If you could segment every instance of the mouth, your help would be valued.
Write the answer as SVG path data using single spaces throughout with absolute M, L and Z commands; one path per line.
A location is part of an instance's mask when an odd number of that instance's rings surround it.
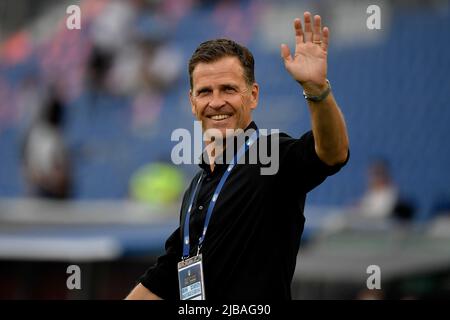
M 231 117 L 233 115 L 227 114 L 214 114 L 216 115 L 211 115 L 206 117 L 208 118 L 215 121 L 220 122 L 218 121 L 223 121 Z

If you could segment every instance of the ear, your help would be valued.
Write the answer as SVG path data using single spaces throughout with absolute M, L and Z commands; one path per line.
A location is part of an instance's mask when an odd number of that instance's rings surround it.
M 192 90 L 193 89 L 189 90 L 189 98 L 191 106 L 191 110 L 194 116 L 196 115 L 195 108 L 194 99 L 192 91 Z
M 256 82 L 252 84 L 251 93 L 250 97 L 251 101 L 250 107 L 252 110 L 257 108 L 259 97 L 259 86 Z

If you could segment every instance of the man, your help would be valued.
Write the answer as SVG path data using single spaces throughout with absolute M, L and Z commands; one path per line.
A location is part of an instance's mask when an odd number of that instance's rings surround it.
M 304 223 L 303 211 L 306 193 L 324 181 L 326 177 L 337 172 L 348 161 L 348 139 L 344 119 L 332 95 L 327 77 L 327 52 L 329 37 L 328 27 L 321 28 L 321 18 L 304 12 L 305 27 L 303 31 L 300 19 L 294 21 L 296 46 L 294 57 L 285 44 L 281 45 L 281 54 L 288 72 L 303 88 L 312 118 L 312 132 L 307 132 L 298 140 L 281 133 L 279 140 L 279 171 L 273 175 L 260 175 L 259 166 L 246 164 L 234 166 L 218 161 L 228 150 L 228 138 L 222 153 L 212 148 L 214 142 L 208 144 L 200 166 L 202 170 L 194 178 L 185 194 L 181 209 L 180 226 L 166 241 L 166 252 L 142 277 L 127 299 L 190 299 L 192 292 L 200 293 L 200 298 L 214 299 L 291 299 L 290 287 Z M 191 83 L 190 98 L 193 114 L 202 122 L 203 130 L 213 129 L 227 135 L 226 129 L 258 130 L 252 119 L 251 113 L 258 103 L 259 88 L 254 78 L 254 62 L 251 53 L 245 48 L 229 40 L 220 39 L 205 42 L 198 47 L 190 60 L 189 69 Z M 233 159 L 237 159 L 251 147 L 251 142 L 238 146 Z M 196 272 L 192 282 L 192 272 L 183 272 L 188 268 L 194 268 L 197 264 L 203 266 L 192 270 Z M 262 135 L 257 141 L 265 139 Z

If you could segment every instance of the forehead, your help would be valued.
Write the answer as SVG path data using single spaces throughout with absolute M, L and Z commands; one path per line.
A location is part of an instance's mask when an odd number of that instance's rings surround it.
M 218 85 L 224 83 L 234 83 L 236 84 L 245 83 L 244 72 L 240 62 L 237 57 L 224 57 L 214 62 L 208 63 L 201 63 L 197 64 L 194 70 L 192 75 L 193 83 L 194 88 L 207 85 L 209 86 L 214 85 Z

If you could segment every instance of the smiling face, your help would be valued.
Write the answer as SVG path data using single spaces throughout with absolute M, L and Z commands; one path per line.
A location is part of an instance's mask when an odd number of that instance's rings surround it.
M 193 86 L 190 92 L 190 100 L 193 113 L 202 124 L 203 130 L 214 129 L 219 129 L 224 138 L 226 134 L 226 129 L 244 129 L 249 125 L 252 120 L 251 111 L 256 108 L 258 102 L 259 86 L 255 83 L 249 85 L 245 79 L 243 69 L 239 61 L 236 57 L 227 56 L 213 62 L 197 64 L 192 74 L 192 82 Z

